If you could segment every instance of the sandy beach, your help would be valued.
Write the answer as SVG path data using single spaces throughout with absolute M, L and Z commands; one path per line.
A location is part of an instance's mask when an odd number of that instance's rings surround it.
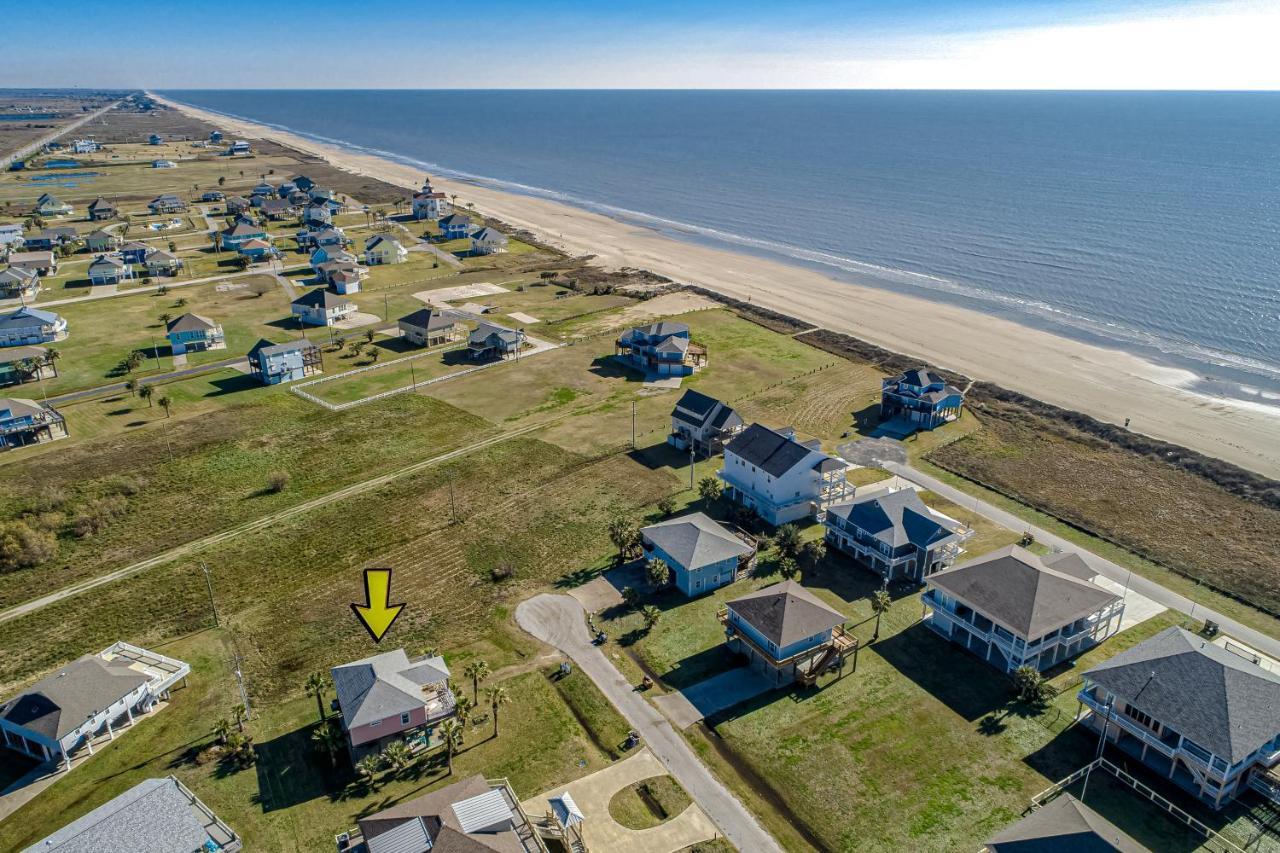
M 533 198 L 433 176 L 433 185 L 488 214 L 536 234 L 547 243 L 574 255 L 593 254 L 604 266 L 641 268 L 751 302 L 1020 392 L 1115 424 L 1131 418 L 1130 429 L 1211 455 L 1274 478 L 1280 478 L 1280 420 L 1275 409 L 1205 395 L 1186 389 L 1197 377 L 1187 371 L 1159 366 L 1129 353 L 1077 341 L 967 309 L 832 278 L 814 270 L 675 239 L 643 227 L 545 199 Z M 322 157 L 340 168 L 413 189 L 421 185 L 423 174 L 411 167 L 157 98 L 239 137 L 268 139 Z

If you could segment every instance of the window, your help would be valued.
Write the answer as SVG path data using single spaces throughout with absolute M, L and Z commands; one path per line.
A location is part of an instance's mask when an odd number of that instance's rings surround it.
M 376 727 L 381 726 L 382 720 L 376 720 L 369 723 L 369 727 Z
M 400 717 L 400 721 L 401 725 L 408 725 L 410 722 L 410 713 L 402 713 Z
M 1154 719 L 1149 715 L 1127 704 L 1124 709 L 1124 713 L 1147 728 L 1154 729 Z

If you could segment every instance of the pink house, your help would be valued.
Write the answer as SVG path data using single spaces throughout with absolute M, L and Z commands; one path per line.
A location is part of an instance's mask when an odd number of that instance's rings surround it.
M 448 686 L 449 671 L 442 656 L 426 656 L 410 659 L 402 648 L 333 668 L 331 672 L 344 727 L 347 733 L 353 761 L 370 752 L 380 752 L 392 739 L 425 740 L 432 726 L 455 714 L 455 699 Z

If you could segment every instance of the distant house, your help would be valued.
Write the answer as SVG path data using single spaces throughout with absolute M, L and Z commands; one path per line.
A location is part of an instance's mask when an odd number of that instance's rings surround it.
M 150 134 L 148 138 L 148 143 L 154 146 L 163 144 L 163 138 L 158 134 Z
M 928 577 L 923 602 L 932 611 L 923 619 L 929 627 L 1001 671 L 1011 673 L 1025 665 L 1042 671 L 1085 651 L 1120 630 L 1124 607 L 1121 597 L 1100 586 L 1045 564 L 1037 555 L 1014 544 Z
M 365 245 L 365 261 L 368 266 L 401 263 L 407 258 L 407 250 L 396 239 L 383 235 L 377 235 L 366 240 Z
M 471 234 L 470 241 L 470 250 L 472 255 L 482 256 L 506 251 L 510 241 L 505 235 L 490 227 L 484 227 Z
M 71 226 L 45 228 L 38 232 L 27 237 L 24 246 L 25 250 L 50 250 L 73 244 L 79 239 L 78 230 Z
M 225 194 L 219 190 L 210 190 L 204 192 L 201 197 L 201 201 L 206 202 L 216 202 L 225 200 Z
M 450 672 L 442 656 L 426 656 L 410 659 L 402 648 L 332 668 L 331 673 L 343 727 L 347 734 L 353 761 L 372 752 L 380 752 L 390 741 L 411 739 L 456 714 L 455 699 L 449 687 Z
M 946 383 L 941 376 L 923 368 L 919 368 L 882 380 L 881 421 L 902 420 L 915 428 L 929 430 L 956 419 L 960 416 L 964 400 L 962 391 Z
M 307 205 L 304 211 L 303 218 L 305 224 L 312 225 L 325 225 L 331 223 L 332 219 L 332 213 L 328 205 L 322 202 L 312 202 Z
M 129 850 L 181 853 L 235 853 L 242 849 L 242 839 L 174 776 L 147 779 L 48 836 L 28 850 L 52 853 L 82 853 L 86 851 L 123 851 L 121 840 L 126 839 Z
M 251 238 L 240 242 L 236 248 L 237 253 L 253 260 L 261 260 L 277 254 L 269 240 L 260 238 Z
M 253 187 L 251 191 L 251 199 L 255 197 L 270 198 L 275 197 L 276 191 L 274 186 L 268 182 L 263 181 Z
M 56 255 L 51 251 L 25 251 L 23 252 L 9 252 L 8 263 L 10 268 L 22 269 L 35 272 L 42 276 L 54 275 L 59 270 Z
M 667 442 L 681 451 L 692 447 L 695 453 L 705 456 L 710 456 L 721 452 L 725 443 L 741 432 L 744 422 L 735 410 L 721 402 L 697 391 L 691 389 L 684 392 L 672 412 L 672 428 Z
M 190 352 L 225 349 L 226 345 L 222 326 L 209 318 L 192 313 L 187 313 L 170 321 L 167 325 L 167 337 L 171 345 L 173 355 L 181 355 Z
M 62 202 L 50 193 L 43 193 L 39 198 L 33 211 L 36 215 L 47 218 L 70 215 L 73 211 L 72 206 Z
M 399 319 L 398 324 L 402 339 L 414 345 L 427 347 L 440 345 L 460 339 L 464 330 L 452 314 L 424 307 Z
M 361 283 L 367 274 L 367 268 L 343 261 L 323 263 L 317 269 L 318 275 L 336 294 L 344 296 L 353 295 L 361 291 Z
M 675 587 L 688 596 L 700 595 L 733 582 L 753 564 L 756 551 L 754 543 L 735 534 L 703 513 L 695 512 L 641 528 L 642 546 L 647 559 L 659 558 L 671 568 Z
M 309 196 L 313 201 L 322 202 L 336 201 L 337 197 L 337 193 L 330 188 L 313 184 L 307 191 Z
M 844 655 L 856 647 L 856 640 L 842 628 L 847 618 L 796 582 L 787 580 L 729 601 L 717 616 L 726 629 L 727 644 L 732 652 L 746 656 L 749 666 L 763 674 L 778 686 L 794 682 L 812 685 L 824 671 L 841 664 Z
M 525 340 L 525 333 L 521 330 L 513 330 L 488 322 L 481 322 L 477 328 L 471 332 L 468 338 L 469 357 L 474 360 L 494 358 L 505 358 L 518 353 Z
M 49 404 L 22 398 L 0 398 L 0 451 L 65 438 L 69 436 L 63 416 Z M 0 709 L 0 730 L 3 729 L 3 709 Z
M 65 338 L 68 332 L 67 321 L 55 312 L 25 306 L 13 311 L 0 314 L 0 347 L 45 344 Z
M 351 241 L 340 228 L 330 226 L 328 227 L 323 227 L 315 231 L 313 235 L 313 242 L 315 246 L 345 248 Z
M 223 139 L 223 135 L 221 131 L 215 130 L 210 132 L 209 137 L 209 141 L 213 143 L 220 143 Z
M 237 140 L 232 143 L 227 149 L 226 154 L 229 156 L 234 156 L 247 155 L 251 153 L 251 145 L 247 141 Z
M 6 223 L 0 225 L 0 253 L 3 253 L 7 249 L 19 247 L 24 243 L 24 226 L 20 223 Z
M 95 655 L 85 655 L 44 678 L 0 706 L 0 730 L 6 747 L 44 761 L 60 763 L 64 769 L 71 769 L 74 755 L 82 749 L 93 755 L 92 740 L 102 735 L 114 739 L 117 729 L 135 723 L 135 715 L 149 713 L 159 703 L 168 699 L 170 690 L 191 672 L 188 663 L 119 641 Z
M 186 202 L 174 194 L 162 194 L 151 201 L 148 205 L 149 210 L 154 214 L 171 214 L 185 211 L 188 208 Z
M 73 141 L 72 148 L 73 153 L 78 154 L 88 154 L 97 152 L 101 147 L 96 141 L 89 139 L 79 139 Z
M 430 178 L 426 178 L 420 191 L 414 194 L 412 198 L 412 217 L 417 220 L 430 219 L 438 219 L 450 213 L 450 207 L 445 194 L 434 190 L 431 185 Z
M 292 314 L 304 323 L 316 326 L 331 326 L 357 311 L 357 306 L 343 297 L 324 289 L 314 289 L 295 299 L 291 305 Z
M 88 215 L 90 220 L 95 221 L 99 221 L 111 219 L 117 215 L 117 207 L 111 202 L 102 197 L 98 197 L 88 206 Z
M 139 241 L 130 241 L 122 245 L 119 249 L 119 253 L 126 263 L 135 264 L 143 264 L 147 256 L 153 249 L 149 244 Z
M 881 489 L 829 506 L 824 517 L 825 539 L 830 547 L 847 555 L 888 580 L 904 579 L 921 583 L 929 576 L 950 566 L 963 551 L 962 544 L 973 532 L 960 522 L 928 507 L 913 488 L 895 489 Z
M 315 246 L 308 259 L 313 268 L 325 263 L 337 261 L 356 263 L 356 256 L 348 251 L 341 242 Z
M 49 358 L 49 352 L 46 348 L 37 346 L 0 347 L 0 387 L 22 384 L 31 381 L 53 377 L 57 375 L 55 363 Z
M 819 441 L 800 442 L 790 428 L 776 431 L 755 422 L 724 446 L 724 464 L 719 476 L 724 483 L 728 499 L 754 510 L 769 524 L 776 525 L 817 517 L 833 504 L 851 496 L 853 491 L 846 477 L 848 464 L 823 452 Z
M 299 174 L 289 178 L 289 182 L 296 186 L 300 191 L 307 192 L 315 186 L 314 181 L 307 176 Z
M 165 159 L 157 159 L 152 161 L 152 168 L 161 169 L 172 169 L 177 167 L 177 163 L 171 160 Z
M 0 271 L 0 299 L 34 299 L 39 292 L 41 287 L 39 274 L 32 270 L 19 267 L 11 267 Z
M 1280 803 L 1280 676 L 1246 658 L 1175 626 L 1126 650 L 1085 672 L 1078 698 L 1088 713 L 1083 721 L 1096 730 L 1104 729 L 1109 742 L 1216 809 L 1251 789 L 1274 803 Z
M 225 199 L 225 204 L 226 212 L 230 217 L 248 212 L 252 207 L 250 200 L 240 196 L 232 196 Z
M 358 819 L 357 828 L 337 837 L 337 853 L 452 853 L 544 853 L 548 849 L 521 806 L 519 798 L 506 779 L 488 780 L 477 774 L 421 796 Z M 566 844 L 563 849 L 586 850 L 580 844 L 571 848 Z
M 662 376 L 688 376 L 707 364 L 706 348 L 692 342 L 688 325 L 680 322 L 662 321 L 646 326 L 628 329 L 619 336 L 615 345 L 615 352 L 627 364 L 647 373 Z
M 98 229 L 85 237 L 85 246 L 88 251 L 98 253 L 110 252 L 120 247 L 123 241 L 119 236 L 104 229 Z
M 277 344 L 264 340 L 259 341 L 247 354 L 252 375 L 265 385 L 273 385 L 299 380 L 320 372 L 322 365 L 322 355 L 318 346 L 306 339 Z
M 1069 794 L 1063 793 L 1006 828 L 986 842 L 985 849 L 988 853 L 1045 853 L 1075 851 L 1097 853 L 1151 853 L 1148 849 L 1123 832 L 1092 809 Z
M 269 219 L 275 221 L 284 220 L 293 217 L 296 213 L 296 209 L 290 202 L 285 199 L 264 199 L 259 207 L 262 213 Z
M 457 213 L 452 213 L 439 219 L 437 223 L 441 238 L 447 240 L 466 238 L 470 233 L 472 222 L 468 217 Z
M 145 253 L 143 261 L 147 274 L 153 276 L 176 275 L 182 268 L 182 260 L 176 255 L 166 250 L 158 249 L 151 249 Z
M 114 254 L 105 254 L 97 257 L 88 267 L 88 276 L 91 283 L 95 285 L 108 284 L 116 284 L 134 277 L 133 268 L 124 261 L 121 256 Z
M 250 240 L 266 240 L 267 234 L 263 228 L 255 224 L 250 223 L 242 219 L 219 232 L 223 251 L 233 251 L 238 249 L 241 244 Z

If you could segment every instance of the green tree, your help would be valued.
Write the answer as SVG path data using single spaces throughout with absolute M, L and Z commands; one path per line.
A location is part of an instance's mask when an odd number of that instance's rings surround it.
M 708 504 L 713 503 L 720 499 L 723 491 L 723 486 L 720 480 L 714 476 L 707 476 L 698 481 L 698 491 L 701 498 Z
M 244 722 L 247 717 L 247 707 L 242 703 L 237 703 L 232 710 L 232 714 L 238 731 L 243 732 L 244 728 Z
M 480 682 L 488 678 L 491 673 L 490 668 L 486 661 L 478 659 L 470 663 L 465 667 L 464 672 L 465 677 L 471 679 L 473 684 L 473 701 L 478 705 L 478 690 Z
M 213 727 L 213 732 L 217 737 L 219 742 L 224 746 L 228 744 L 228 739 L 234 728 L 233 723 L 225 717 L 217 719 Z
M 367 329 L 364 333 L 364 337 L 366 342 L 372 344 L 375 339 L 375 331 L 371 329 Z
M 775 543 L 781 556 L 794 558 L 798 555 L 803 544 L 800 530 L 796 525 L 788 523 L 777 528 L 774 538 Z
M 157 402 L 165 411 L 166 418 L 170 417 L 172 409 L 174 404 L 172 399 L 168 395 L 164 395 L 159 398 Z
M 643 608 L 641 612 L 646 631 L 650 630 L 661 620 L 661 611 L 656 607 L 652 605 L 648 605 Z
M 640 537 L 638 528 L 632 520 L 622 515 L 615 515 L 608 524 L 608 534 L 611 542 L 619 551 L 619 560 L 625 559 L 628 553 L 633 550 Z
M 675 511 L 676 507 L 676 502 L 673 497 L 668 495 L 661 498 L 657 503 L 657 508 L 663 517 L 670 517 Z
M 408 767 L 413 762 L 413 755 L 407 744 L 402 740 L 393 740 L 385 747 L 382 753 L 383 760 L 392 771 L 398 772 Z
M 511 703 L 512 699 L 507 690 L 499 684 L 486 688 L 486 698 L 490 706 L 494 724 L 493 737 L 497 738 L 499 734 L 499 710 L 500 706 Z
M 136 390 L 137 396 L 147 401 L 150 408 L 152 405 L 152 400 L 155 390 L 154 386 L 147 384 L 139 384 Z
M 475 710 L 476 704 L 471 698 L 464 695 L 455 695 L 455 711 L 458 721 L 464 726 L 469 723 Z
M 811 567 L 816 567 L 825 558 L 826 552 L 826 545 L 823 540 L 817 539 L 806 543 L 802 549 L 801 559 Z
M 344 736 L 340 730 L 327 722 L 323 722 L 312 732 L 311 739 L 317 750 L 328 754 L 332 768 L 337 768 L 337 755 L 344 745 Z
M 367 781 L 372 781 L 382 766 L 382 760 L 377 754 L 371 753 L 361 758 L 355 765 L 356 772 L 359 777 Z
M 669 582 L 671 571 L 668 565 L 661 558 L 652 558 L 646 564 L 646 578 L 650 584 L 655 590 L 663 587 Z
M 625 586 L 621 591 L 621 596 L 625 605 L 629 608 L 635 610 L 639 605 L 641 600 L 641 596 L 638 590 L 630 586 Z
M 465 735 L 463 727 L 454 719 L 446 719 L 437 730 L 437 734 L 446 752 L 447 757 L 448 775 L 453 775 L 453 762 L 455 754 L 463 744 Z
M 1024 665 L 1015 670 L 1013 677 L 1014 687 L 1019 699 L 1023 702 L 1036 707 L 1041 707 L 1045 705 L 1052 699 L 1056 692 L 1039 671 L 1030 665 Z
M 888 611 L 892 603 L 891 595 L 885 589 L 877 589 L 870 596 L 870 601 L 872 609 L 876 617 L 875 627 L 872 640 L 874 642 L 878 639 L 880 631 L 881 619 L 884 613 Z
M 58 376 L 57 365 L 57 361 L 61 359 L 63 353 L 53 348 L 49 348 L 46 353 L 45 359 L 47 364 L 53 369 L 55 378 Z
M 778 570 L 782 577 L 789 580 L 794 578 L 799 572 L 799 566 L 796 560 L 791 557 L 787 556 L 781 558 L 778 563 Z
M 138 379 L 134 378 L 129 378 L 125 384 L 126 388 L 132 396 L 137 396 L 140 386 Z
M 326 714 L 323 700 L 329 685 L 329 678 L 320 672 L 314 672 L 308 676 L 305 685 L 305 691 L 308 696 L 312 696 L 316 699 L 319 718 L 321 722 L 325 721 Z

